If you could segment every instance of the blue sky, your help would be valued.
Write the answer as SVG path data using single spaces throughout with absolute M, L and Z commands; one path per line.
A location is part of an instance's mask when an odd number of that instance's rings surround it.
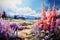
M 3 12 L 3 9 L 7 14 L 11 16 L 16 15 L 21 15 L 19 16 L 26 15 L 32 16 L 30 15 L 35 16 L 40 16 L 39 13 L 41 13 L 42 3 L 44 3 L 46 11 L 47 10 L 50 3 L 51 8 L 52 8 L 54 4 L 54 1 L 55 1 L 56 5 L 56 9 L 59 10 L 60 8 L 60 0 L 5 0 L 0 0 L 0 8 Z
M 22 7 L 27 7 L 27 6 L 31 8 L 37 12 L 40 12 L 42 6 L 41 6 L 44 1 L 46 7 L 47 6 L 49 5 L 46 3 L 48 1 L 44 0 L 23 0 L 23 4 L 21 5 L 17 4 L 17 8 L 18 6 L 19 8 Z
M 28 6 L 37 12 L 40 12 L 42 7 L 42 3 L 44 3 L 46 10 L 48 9 L 49 3 L 52 9 L 53 6 L 55 1 L 56 5 L 56 8 L 59 9 L 60 7 L 60 0 L 23 0 L 23 4 L 21 5 L 17 4 L 17 7 L 22 7 L 26 6 L 24 7 Z

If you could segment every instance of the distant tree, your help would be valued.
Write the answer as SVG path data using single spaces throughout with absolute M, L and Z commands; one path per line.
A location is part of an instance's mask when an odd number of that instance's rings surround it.
M 14 19 L 17 19 L 17 16 L 15 14 Z
M 3 18 L 7 19 L 8 17 L 5 11 L 3 11 L 2 18 Z
M 23 17 L 21 17 L 19 18 L 25 20 L 25 18 Z
M 21 17 L 16 16 L 18 15 L 14 15 L 14 19 L 21 19 L 25 20 L 25 18 L 23 16 Z

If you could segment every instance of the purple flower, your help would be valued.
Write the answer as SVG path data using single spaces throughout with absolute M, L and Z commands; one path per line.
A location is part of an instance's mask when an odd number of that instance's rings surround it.
M 17 27 L 19 26 L 15 23 L 10 24 L 11 27 Z
M 47 34 L 45 37 L 46 40 L 48 39 L 48 38 Z
M 10 27 L 14 30 L 20 26 L 16 23 L 12 23 L 11 25 L 10 23 Z
M 36 33 L 36 37 L 39 38 L 40 36 L 39 32 L 37 35 Z

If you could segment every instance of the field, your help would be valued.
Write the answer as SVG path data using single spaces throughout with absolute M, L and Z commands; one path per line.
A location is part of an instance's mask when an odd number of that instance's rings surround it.
M 34 27 L 38 24 L 38 20 L 25 20 L 17 19 L 19 20 L 13 19 L 12 22 L 15 21 L 13 22 L 17 22 L 21 24 L 22 23 L 27 23 L 29 25 L 25 26 L 27 25 L 22 26 L 23 28 L 27 28 L 22 30 L 23 31 L 18 31 L 18 36 L 22 38 L 24 38 L 24 40 L 40 40 L 41 38 L 40 39 L 33 36 L 31 35 L 33 34 L 31 34 L 34 29 Z M 57 19 L 56 23 L 59 25 L 60 25 L 60 22 L 59 24 L 60 20 L 60 19 Z M 42 36 L 44 35 L 43 33 Z M 59 26 L 58 28 L 60 28 Z M 53 40 L 52 38 L 51 40 Z M 31 24 L 31 25 L 30 26 L 30 24 Z
M 42 39 L 38 37 L 37 39 L 37 37 L 33 35 L 33 31 L 35 27 L 38 23 L 38 20 L 28 20 L 16 19 L 12 19 L 10 20 L 9 18 L 9 22 L 10 24 L 15 23 L 19 25 L 16 30 L 15 28 L 16 24 L 13 28 L 12 26 L 13 29 L 9 30 L 12 32 L 9 32 L 8 30 L 9 38 L 7 37 L 7 40 L 10 38 L 15 38 L 15 40 L 20 40 L 20 38 L 23 40 L 41 40 L 39 39 L 43 40 Z M 60 19 L 57 19 L 57 24 L 60 25 L 60 22 L 59 24 L 60 20 Z M 46 33 L 42 33 L 41 36 L 44 36 L 45 34 Z M 58 27 L 59 29 L 60 30 L 60 26 Z M 16 39 L 17 36 L 19 39 Z M 6 33 L 5 36 L 7 36 L 7 35 Z M 37 33 L 39 31 L 38 29 Z M 6 19 L 6 21 L 7 21 L 7 20 Z M 9 27 L 9 29 L 10 29 L 10 28 Z M 37 34 L 36 33 L 36 35 L 37 35 Z M 40 34 L 39 33 L 39 35 L 40 35 Z M 59 35 L 60 35 L 60 34 L 59 33 Z M 59 31 L 59 32 L 60 32 L 60 31 Z
M 12 19 L 11 20 L 9 19 L 9 22 L 11 25 L 12 23 L 16 23 L 17 25 L 19 25 L 16 31 L 15 31 L 15 26 L 14 26 L 14 30 L 12 29 L 10 30 L 11 32 L 9 32 L 9 34 L 10 36 L 8 37 L 15 38 L 17 36 L 18 38 L 22 38 L 22 40 L 31 40 L 32 34 L 31 33 L 32 33 L 32 31 L 33 31 L 34 27 L 38 21 L 38 20 L 22 20 L 22 19 Z M 7 22 L 8 20 L 5 20 Z M 10 28 L 8 28 L 9 30 Z M 14 33 L 13 31 L 15 31 Z M 7 34 L 5 34 L 7 36 Z M 9 38 L 6 38 L 9 39 Z M 16 33 L 18 33 L 16 34 Z M 13 33 L 12 33 L 13 32 Z M 18 39 L 17 40 L 18 40 Z

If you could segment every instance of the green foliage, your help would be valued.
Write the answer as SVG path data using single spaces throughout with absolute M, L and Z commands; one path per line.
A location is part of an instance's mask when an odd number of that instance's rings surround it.
M 35 37 L 34 37 L 30 40 L 39 40 L 39 38 Z

